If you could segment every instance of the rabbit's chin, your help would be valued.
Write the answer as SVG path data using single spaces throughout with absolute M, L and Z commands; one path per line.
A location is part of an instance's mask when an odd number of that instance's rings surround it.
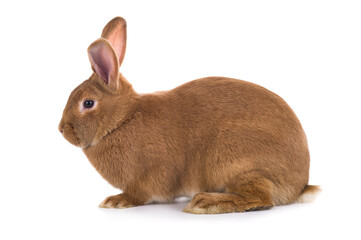
M 70 137 L 66 137 L 64 136 L 67 141 L 73 145 L 82 149 L 88 148 L 89 147 L 93 145 L 92 143 L 83 143 L 80 141 L 79 140 L 79 139 L 75 137 L 76 138 Z
M 74 136 L 65 135 L 64 133 L 64 137 L 68 142 L 77 147 L 81 147 L 81 144 L 80 144 L 78 139 Z

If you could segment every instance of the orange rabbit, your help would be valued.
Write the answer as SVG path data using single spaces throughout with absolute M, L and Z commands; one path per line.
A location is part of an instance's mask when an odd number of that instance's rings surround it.
M 309 153 L 306 137 L 301 125 L 295 114 L 282 98 L 262 87 L 245 81 L 221 77 L 211 77 L 194 80 L 169 91 L 146 94 L 137 94 L 127 80 L 118 71 L 124 57 L 126 46 L 126 22 L 122 17 L 116 17 L 106 25 L 100 38 L 91 44 L 87 50 L 94 74 L 72 91 L 66 106 L 59 127 L 60 131 L 69 142 L 81 148 L 97 171 L 114 187 L 121 189 L 124 193 L 106 198 L 99 206 L 107 208 L 124 208 L 143 205 L 152 202 L 166 202 L 181 196 L 194 197 L 183 211 L 193 213 L 227 213 L 269 208 L 276 205 L 282 205 L 300 201 L 308 194 L 312 194 L 318 191 L 318 187 L 308 185 L 309 171 Z

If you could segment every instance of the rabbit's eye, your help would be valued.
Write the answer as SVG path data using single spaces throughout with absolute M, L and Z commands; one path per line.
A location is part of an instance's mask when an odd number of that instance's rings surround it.
M 92 108 L 94 105 L 94 101 L 92 100 L 85 100 L 83 104 L 84 108 Z

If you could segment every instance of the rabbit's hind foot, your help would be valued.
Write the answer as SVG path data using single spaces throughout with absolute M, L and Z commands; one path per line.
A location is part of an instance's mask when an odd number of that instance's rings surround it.
M 267 186 L 268 184 L 267 180 L 261 179 L 254 179 L 246 183 L 230 185 L 226 190 L 226 193 L 210 192 L 204 192 L 196 194 L 187 206 L 183 211 L 188 213 L 201 214 L 217 214 L 224 213 L 241 212 L 259 210 L 268 209 L 274 206 L 271 195 L 268 190 Z

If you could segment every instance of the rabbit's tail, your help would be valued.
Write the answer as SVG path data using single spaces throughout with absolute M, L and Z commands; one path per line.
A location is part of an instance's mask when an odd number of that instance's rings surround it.
M 321 189 L 319 186 L 313 185 L 307 185 L 304 189 L 300 195 L 296 200 L 295 202 L 298 203 L 304 203 L 313 202 L 317 196 L 321 191 Z

